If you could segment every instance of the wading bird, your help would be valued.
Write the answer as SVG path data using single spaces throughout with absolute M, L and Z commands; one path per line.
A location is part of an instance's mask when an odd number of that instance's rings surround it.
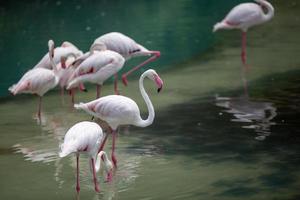
M 244 65 L 246 65 L 246 35 L 248 28 L 257 25 L 264 23 L 270 20 L 274 15 L 274 9 L 272 5 L 268 2 L 265 0 L 254 0 L 259 4 L 253 3 L 243 3 L 238 5 L 232 9 L 222 21 L 215 24 L 213 29 L 213 33 L 214 32 L 220 29 L 241 29 L 242 31 L 242 45 L 241 58 Z M 263 11 L 266 10 L 266 13 Z
M 48 43 L 49 50 L 49 54 L 50 58 L 49 59 L 52 66 L 53 70 L 48 69 L 44 68 L 35 68 L 30 70 L 24 74 L 17 84 L 12 85 L 9 89 L 10 92 L 14 95 L 21 93 L 26 93 L 37 94 L 39 97 L 38 110 L 37 114 L 39 119 L 41 115 L 41 109 L 42 97 L 46 92 L 55 87 L 58 83 L 59 79 L 57 75 L 56 76 L 57 72 L 56 66 L 53 60 L 54 54 L 54 42 L 51 40 L 49 40 Z
M 136 70 L 150 62 L 156 60 L 159 56 L 160 58 L 160 51 L 154 51 L 146 49 L 146 48 L 139 44 L 129 37 L 121 33 L 117 32 L 110 32 L 99 37 L 95 40 L 91 47 L 91 49 L 97 50 L 97 46 L 100 47 L 104 46 L 109 50 L 117 52 L 120 54 L 127 60 L 133 57 L 144 56 L 151 56 L 150 58 L 136 66 L 124 74 L 122 76 L 122 80 L 125 86 L 128 82 L 126 77 Z
M 139 82 L 139 86 L 141 94 L 147 106 L 149 114 L 147 119 L 143 120 L 140 115 L 140 110 L 136 103 L 131 99 L 127 97 L 120 95 L 111 95 L 100 98 L 90 102 L 86 103 L 75 104 L 74 107 L 77 109 L 81 109 L 94 116 L 102 120 L 107 122 L 112 130 L 113 141 L 112 142 L 112 160 L 116 168 L 117 162 L 115 155 L 115 143 L 118 125 L 133 125 L 141 127 L 145 127 L 152 124 L 155 116 L 154 108 L 148 95 L 145 91 L 143 84 L 145 77 L 147 77 L 151 80 L 154 81 L 158 88 L 158 93 L 162 88 L 163 82 L 157 73 L 153 70 L 149 69 L 140 76 Z M 100 151 L 102 150 L 107 138 L 107 134 L 99 150 Z
M 97 93 L 96 97 L 99 98 L 100 94 L 101 87 L 106 80 L 113 75 L 117 75 L 117 72 L 123 67 L 125 60 L 119 53 L 112 51 L 103 49 L 100 51 L 95 51 L 80 64 L 76 69 L 74 74 L 74 78 L 68 83 L 67 89 L 71 89 L 78 86 L 80 83 L 89 82 L 97 84 Z M 118 94 L 117 88 L 115 84 L 115 94 Z M 115 76 L 115 83 L 117 78 Z
M 61 151 L 59 155 L 60 157 L 64 157 L 72 153 L 76 153 L 76 159 L 77 167 L 76 171 L 77 175 L 76 184 L 76 191 L 78 192 L 80 191 L 79 176 L 79 153 L 86 153 L 90 158 L 90 164 L 94 182 L 95 190 L 96 192 L 100 192 L 99 188 L 96 174 L 100 169 L 101 162 L 101 158 L 103 158 L 106 172 L 108 173 L 108 177 L 111 176 L 111 171 L 113 167 L 111 162 L 108 158 L 105 152 L 103 151 L 98 152 L 101 143 L 103 139 L 103 133 L 101 127 L 97 124 L 93 122 L 84 121 L 76 124 L 69 129 L 65 135 L 64 142 L 61 146 Z

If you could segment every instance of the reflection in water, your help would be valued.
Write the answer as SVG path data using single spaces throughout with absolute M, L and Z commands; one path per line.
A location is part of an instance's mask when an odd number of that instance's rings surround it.
M 238 98 L 220 97 L 216 97 L 216 105 L 220 107 L 226 108 L 225 112 L 233 114 L 234 119 L 230 120 L 236 122 L 248 123 L 248 125 L 241 126 L 244 128 L 254 129 L 258 136 L 254 138 L 258 140 L 263 140 L 270 135 L 271 131 L 271 125 L 275 125 L 275 122 L 270 121 L 277 115 L 276 110 L 272 103 L 254 100 L 251 100 L 247 97 L 242 96 Z

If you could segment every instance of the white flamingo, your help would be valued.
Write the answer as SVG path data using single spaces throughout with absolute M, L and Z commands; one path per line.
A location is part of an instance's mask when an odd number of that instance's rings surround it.
M 73 56 L 78 57 L 82 55 L 83 54 L 76 46 L 69 42 L 65 41 L 66 42 L 63 42 L 61 46 L 54 49 L 54 55 L 53 60 L 56 66 L 62 59 L 63 59 L 67 58 L 72 55 Z M 53 67 L 49 58 L 49 54 L 47 52 L 40 61 L 36 64 L 34 68 L 41 68 L 52 69 Z
M 79 176 L 79 153 L 87 153 L 90 158 L 90 162 L 91 170 L 93 175 L 95 190 L 96 192 L 100 192 L 99 188 L 96 174 L 100 169 L 101 162 L 101 158 L 103 158 L 106 172 L 108 173 L 108 178 L 111 174 L 111 171 L 113 167 L 111 162 L 104 151 L 100 151 L 98 154 L 99 146 L 103 139 L 103 133 L 101 127 L 97 124 L 93 122 L 84 121 L 76 124 L 69 129 L 65 135 L 64 142 L 61 146 L 61 151 L 59 155 L 60 157 L 64 157 L 72 153 L 76 153 L 76 158 L 77 168 L 76 172 L 77 174 L 76 189 L 78 193 L 80 191 Z
M 222 21 L 215 24 L 213 29 L 213 33 L 214 32 L 220 29 L 241 29 L 242 31 L 242 48 L 241 57 L 243 64 L 246 64 L 246 35 L 248 28 L 252 27 L 252 26 L 261 24 L 266 22 L 270 20 L 274 15 L 274 9 L 272 5 L 268 2 L 265 0 L 253 0 L 259 4 L 253 3 L 243 3 L 236 6 L 232 9 Z M 265 15 L 264 8 L 268 11 Z
M 53 60 L 54 54 L 54 42 L 51 40 L 49 40 L 48 43 L 50 59 L 50 63 L 52 64 L 53 70 L 51 70 L 44 68 L 35 68 L 30 70 L 24 74 L 17 84 L 12 85 L 9 89 L 10 92 L 14 95 L 21 93 L 27 93 L 36 94 L 39 96 L 38 111 L 37 115 L 38 115 L 39 119 L 41 115 L 41 108 L 42 96 L 48 91 L 53 88 L 57 85 L 59 80 L 56 74 L 57 70 Z
M 80 83 L 89 82 L 97 84 L 97 93 L 96 97 L 99 98 L 100 92 L 101 87 L 106 80 L 110 77 L 115 74 L 116 75 L 119 70 L 123 67 L 125 60 L 119 53 L 112 51 L 103 49 L 100 51 L 95 51 L 78 66 L 75 71 L 75 75 L 73 79 L 68 83 L 67 89 L 71 89 L 78 86 Z M 115 86 L 115 93 L 118 94 L 117 88 Z M 117 79 L 115 76 L 115 82 Z
M 75 104 L 74 107 L 77 109 L 81 109 L 92 115 L 101 119 L 107 122 L 111 128 L 113 137 L 112 150 L 112 160 L 115 166 L 117 165 L 117 161 L 115 157 L 115 143 L 118 125 L 133 125 L 141 127 L 145 127 L 151 125 L 153 122 L 155 115 L 154 109 L 148 95 L 145 91 L 143 84 L 144 78 L 147 77 L 156 83 L 159 92 L 163 86 L 163 82 L 157 73 L 153 70 L 149 69 L 140 76 L 139 82 L 139 86 L 141 94 L 147 106 L 149 114 L 147 119 L 143 120 L 140 115 L 140 110 L 136 103 L 131 99 L 127 97 L 120 95 L 111 95 L 100 98 L 90 102 L 86 103 Z M 107 134 L 99 150 L 100 151 L 102 150 L 107 138 Z
M 91 47 L 91 49 L 97 49 L 97 46 L 104 46 L 109 50 L 111 50 L 119 53 L 120 54 L 127 60 L 133 57 L 144 56 L 151 56 L 150 58 L 136 66 L 124 74 L 122 76 L 122 80 L 125 86 L 128 82 L 126 77 L 136 70 L 150 62 L 156 60 L 159 56 L 160 58 L 160 51 L 155 51 L 149 50 L 144 47 L 136 42 L 131 38 L 121 33 L 117 32 L 110 32 L 99 37 L 95 40 Z

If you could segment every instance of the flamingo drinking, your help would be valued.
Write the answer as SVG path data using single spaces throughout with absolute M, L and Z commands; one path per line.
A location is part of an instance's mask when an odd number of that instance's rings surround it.
M 272 5 L 268 2 L 265 0 L 254 0 L 259 4 L 251 3 L 243 3 L 238 5 L 233 8 L 221 22 L 215 24 L 213 29 L 213 33 L 214 32 L 220 29 L 241 29 L 242 31 L 242 47 L 241 58 L 244 65 L 246 65 L 246 35 L 248 28 L 257 25 L 264 23 L 270 20 L 274 15 L 274 9 Z M 267 13 L 264 12 L 264 9 L 266 9 Z
M 151 80 L 154 81 L 158 88 L 158 93 L 162 88 L 163 82 L 157 73 L 153 70 L 149 69 L 140 76 L 139 82 L 139 86 L 141 94 L 147 106 L 149 114 L 147 119 L 143 120 L 140 115 L 140 110 L 136 103 L 131 99 L 127 97 L 120 95 L 113 95 L 105 96 L 90 102 L 86 103 L 75 104 L 74 107 L 77 109 L 81 109 L 92 115 L 101 119 L 107 122 L 112 130 L 113 141 L 112 142 L 112 160 L 115 166 L 117 166 L 117 161 L 115 155 L 115 143 L 118 125 L 133 125 L 141 127 L 145 127 L 151 125 L 153 122 L 155 115 L 154 109 L 148 95 L 145 91 L 143 84 L 145 77 L 147 77 Z M 99 150 L 100 151 L 102 150 L 106 141 L 107 136 L 106 136 Z
M 61 151 L 59 155 L 60 157 L 64 157 L 72 153 L 76 153 L 77 173 L 76 189 L 78 193 L 80 191 L 79 176 L 79 153 L 87 153 L 90 158 L 90 164 L 93 176 L 94 184 L 96 192 L 100 192 L 97 180 L 96 174 L 100 169 L 101 162 L 101 158 L 103 158 L 106 172 L 108 173 L 108 177 L 110 176 L 112 168 L 112 164 L 103 150 L 98 153 L 99 147 L 103 139 L 103 133 L 101 127 L 97 124 L 93 122 L 84 121 L 76 124 L 69 129 L 65 135 L 64 142 L 61 146 Z

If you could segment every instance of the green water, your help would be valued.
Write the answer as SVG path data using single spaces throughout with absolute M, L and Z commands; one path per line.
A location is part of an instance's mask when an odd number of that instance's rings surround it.
M 63 1 L 51 3 L 35 2 L 29 5 L 24 3 L 6 3 L 1 11 L 3 23 L 0 24 L 7 27 L 1 34 L 1 69 L 8 65 L 11 71 L 2 76 L 1 87 L 5 88 L 39 59 L 41 52 L 46 50 L 45 44 L 50 37 L 60 42 L 67 38 L 86 50 L 93 39 L 104 32 L 118 29 L 132 36 L 149 48 L 161 50 L 163 54 L 161 58 L 153 64 L 165 83 L 161 93 L 157 94 L 153 85 L 147 80 L 145 84 L 156 110 L 155 122 L 147 128 L 121 127 L 117 143 L 117 156 L 119 165 L 111 183 L 106 183 L 102 172 L 98 174 L 102 193 L 96 194 L 93 189 L 92 178 L 88 165 L 88 158 L 82 155 L 80 173 L 81 193 L 77 197 L 75 190 L 75 155 L 59 160 L 58 153 L 60 144 L 66 131 L 77 122 L 91 119 L 87 114 L 72 109 L 69 101 L 69 97 L 65 95 L 63 103 L 57 90 L 45 94 L 41 124 L 35 117 L 37 99 L 33 96 L 25 95 L 2 98 L 0 105 L 1 130 L 0 151 L 0 199 L 211 199 L 215 200 L 222 199 L 279 199 L 290 200 L 299 198 L 300 175 L 299 122 L 300 60 L 298 55 L 300 26 L 298 14 L 300 7 L 297 1 L 271 1 L 277 11 L 275 17 L 270 23 L 252 29 L 248 35 L 248 61 L 251 69 L 247 74 L 243 74 L 240 58 L 240 32 L 234 31 L 220 32 L 214 35 L 210 34 L 212 24 L 221 18 L 237 1 L 182 1 L 141 1 L 133 3 L 102 1 L 92 4 L 81 2 L 67 3 Z M 137 80 L 131 79 L 128 87 L 121 86 L 121 93 L 134 99 L 142 110 L 143 116 L 147 115 L 146 108 L 139 93 Z M 75 100 L 85 102 L 95 98 L 95 88 L 89 85 L 89 92 L 79 94 Z M 103 95 L 111 94 L 114 85 L 108 84 L 103 88 Z M 247 80 L 249 98 L 244 97 L 243 78 Z M 111 139 L 104 150 L 110 153 Z M 127 69 L 138 60 L 126 64 Z M 3 56 L 3 52 L 9 49 L 8 56 Z

